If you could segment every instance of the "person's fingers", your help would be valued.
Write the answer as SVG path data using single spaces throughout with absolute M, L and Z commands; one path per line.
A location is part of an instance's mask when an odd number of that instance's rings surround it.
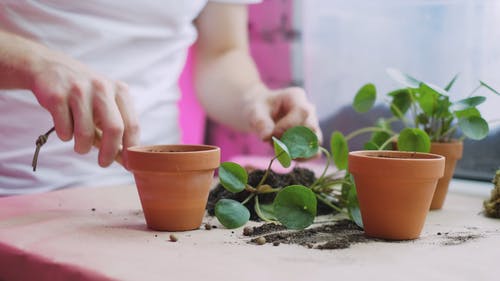
M 122 155 L 123 163 L 126 169 L 128 167 L 127 160 L 127 155 L 126 151 L 128 147 L 132 146 L 139 145 L 140 130 L 137 116 L 133 107 L 133 103 L 129 93 L 128 87 L 125 83 L 121 82 L 117 82 L 115 86 L 116 92 L 116 101 L 120 113 L 124 123 L 124 131 L 123 138 Z
M 271 138 L 274 126 L 275 125 L 273 120 L 269 113 L 270 111 L 269 103 L 266 101 L 262 101 L 260 102 L 256 102 L 252 103 L 252 106 L 247 113 L 248 121 L 249 119 L 250 128 L 257 134 L 259 138 L 265 141 L 270 140 Z
M 284 90 L 279 94 L 276 97 L 273 103 L 273 113 L 276 124 L 272 134 L 279 137 L 287 130 L 292 127 L 300 125 L 307 127 L 314 131 L 317 135 L 320 142 L 322 141 L 322 135 L 317 116 L 315 108 L 307 99 L 305 92 L 299 88 L 289 88 Z
M 98 160 L 99 165 L 103 167 L 109 166 L 114 160 L 120 148 L 122 141 L 124 129 L 124 124 L 119 110 L 116 104 L 114 90 L 112 86 L 100 80 L 93 80 L 93 90 L 95 93 L 93 96 L 94 117 L 102 131 L 103 132 L 101 146 L 99 151 Z
M 273 130 L 273 135 L 279 137 L 288 129 L 295 126 L 303 125 L 308 116 L 308 112 L 309 108 L 307 102 L 305 105 L 305 98 L 301 97 L 302 93 L 299 91 L 294 91 L 286 90 L 276 95 L 273 102 L 273 108 L 280 108 L 275 114 L 275 120 L 276 124 Z
M 95 125 L 93 119 L 92 108 L 89 91 L 89 87 L 84 83 L 74 83 L 70 91 L 69 100 L 69 104 L 74 122 L 74 148 L 75 152 L 82 154 L 89 152 L 93 144 L 95 135 Z
M 50 95 L 49 96 L 47 104 L 45 107 L 48 109 L 52 116 L 56 132 L 59 138 L 63 141 L 68 141 L 72 139 L 73 133 L 73 120 L 70 109 L 68 105 L 66 95 L 61 92 L 55 92 Z
M 315 132 L 318 138 L 320 145 L 323 141 L 323 135 L 320 127 L 319 126 L 319 120 L 317 116 L 316 109 L 314 105 L 310 104 L 309 107 L 309 112 L 307 117 L 305 121 L 304 122 L 304 126 L 308 127 L 309 128 L 314 132 Z

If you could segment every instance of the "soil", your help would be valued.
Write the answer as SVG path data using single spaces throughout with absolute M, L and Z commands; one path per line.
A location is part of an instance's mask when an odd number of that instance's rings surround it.
M 290 173 L 282 174 L 271 171 L 264 183 L 276 188 L 299 184 L 306 186 L 310 186 L 316 179 L 314 172 L 305 168 L 296 167 Z M 215 214 L 215 204 L 222 198 L 232 199 L 241 202 L 247 198 L 250 193 L 248 191 L 244 191 L 235 194 L 230 192 L 223 188 L 221 184 L 219 184 L 210 192 L 206 208 L 209 215 L 214 216 Z M 248 184 L 254 187 L 259 183 L 265 172 L 264 170 L 258 169 L 250 170 L 252 169 L 247 168 L 249 177 L 248 178 Z M 262 204 L 272 203 L 277 193 L 271 193 L 267 194 L 259 194 L 259 202 Z M 254 198 L 244 205 L 249 209 L 251 215 L 250 219 L 256 221 L 261 221 L 254 210 Z M 334 213 L 331 208 L 320 202 L 318 202 L 318 214 L 321 215 Z
M 260 245 L 261 238 L 263 237 L 266 243 L 270 243 L 276 246 L 280 244 L 294 244 L 303 246 L 309 248 L 324 250 L 331 249 L 343 249 L 348 248 L 353 244 L 360 243 L 364 243 L 376 241 L 386 241 L 381 239 L 372 238 L 365 236 L 363 230 L 350 220 L 344 219 L 334 223 L 324 224 L 303 230 L 286 230 L 283 226 L 271 223 L 267 223 L 260 226 L 244 230 L 244 235 L 251 237 L 250 242 Z
M 284 226 L 272 223 L 267 223 L 254 227 L 245 227 L 243 230 L 243 235 L 250 238 L 249 243 L 257 245 L 270 244 L 277 247 L 281 244 L 290 244 L 299 245 L 310 249 L 327 250 L 348 249 L 352 244 L 377 242 L 396 243 L 426 243 L 437 244 L 443 246 L 456 246 L 482 238 L 485 235 L 476 232 L 478 231 L 438 232 L 434 235 L 438 237 L 429 237 L 430 239 L 405 240 L 401 241 L 389 240 L 365 236 L 363 230 L 350 220 L 344 219 L 333 223 L 329 223 L 311 227 L 304 230 L 287 230 Z

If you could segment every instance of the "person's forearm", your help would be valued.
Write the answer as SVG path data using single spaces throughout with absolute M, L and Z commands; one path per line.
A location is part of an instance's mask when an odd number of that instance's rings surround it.
M 261 92 L 265 85 L 262 84 L 257 69 L 250 56 L 245 50 L 235 49 L 212 56 L 200 53 L 195 54 L 197 63 L 195 77 L 196 92 L 200 101 L 210 117 L 217 121 L 236 129 L 248 131 L 250 127 L 245 110 L 245 104 L 248 100 L 257 98 L 255 95 Z
M 12 34 L 0 31 L 0 89 L 31 89 L 32 79 L 32 56 L 36 48 L 32 48 L 36 43 Z

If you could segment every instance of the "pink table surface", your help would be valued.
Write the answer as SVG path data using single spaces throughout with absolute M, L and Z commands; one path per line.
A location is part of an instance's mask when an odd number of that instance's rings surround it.
M 293 245 L 281 245 L 277 247 L 270 245 L 258 246 L 250 244 L 240 229 L 233 231 L 225 229 L 214 219 L 207 216 L 204 220 L 219 227 L 211 230 L 200 229 L 193 231 L 176 233 L 179 242 L 168 242 L 169 233 L 148 230 L 145 225 L 136 189 L 132 186 L 123 186 L 68 189 L 44 194 L 0 198 L 0 280 L 252 280 L 333 280 L 337 279 L 406 280 L 499 280 L 500 270 L 497 263 L 500 259 L 500 220 L 489 219 L 480 214 L 482 201 L 487 196 L 489 184 L 454 180 L 444 210 L 430 212 L 421 238 L 415 241 L 398 243 L 380 242 L 356 244 L 345 250 L 316 250 Z M 478 235 L 477 239 L 459 245 L 445 245 L 447 241 L 436 232 Z

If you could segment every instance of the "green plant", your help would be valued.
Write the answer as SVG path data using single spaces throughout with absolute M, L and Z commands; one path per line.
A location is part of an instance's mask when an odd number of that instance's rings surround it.
M 491 191 L 490 198 L 484 201 L 483 205 L 484 209 L 484 212 L 486 216 L 494 218 L 500 218 L 500 170 L 499 168 L 496 172 L 495 176 L 492 181 L 494 186 L 492 190 Z
M 334 211 L 345 213 L 357 223 L 361 222 L 354 186 L 343 178 L 331 174 L 327 175 L 331 157 L 329 151 L 319 145 L 317 137 L 310 129 L 302 126 L 297 126 L 286 131 L 280 139 L 273 137 L 274 155 L 258 184 L 254 186 L 248 185 L 248 175 L 246 170 L 238 164 L 231 162 L 225 162 L 220 165 L 219 172 L 220 183 L 227 190 L 233 193 L 247 191 L 249 195 L 241 202 L 231 199 L 220 199 L 215 206 L 215 214 L 219 221 L 227 228 L 236 228 L 246 224 L 250 217 L 250 211 L 243 205 L 254 199 L 254 209 L 259 218 L 265 221 L 279 222 L 289 229 L 302 229 L 312 224 L 317 213 L 318 199 Z M 294 159 L 305 158 L 310 158 L 317 155 L 320 151 L 326 155 L 327 161 L 322 174 L 310 186 L 292 185 L 283 187 L 271 186 L 264 184 L 271 170 L 272 163 L 277 159 L 284 168 L 289 167 Z M 260 204 L 259 196 L 270 193 L 275 194 L 272 204 Z
M 456 101 L 450 99 L 449 91 L 457 80 L 458 74 L 443 88 L 417 79 L 396 69 L 387 69 L 390 77 L 405 87 L 387 93 L 386 100 L 394 117 L 387 119 L 379 119 L 374 126 L 360 129 L 353 132 L 346 136 L 337 131 L 332 134 L 331 142 L 332 152 L 335 148 L 337 153 L 333 152 L 334 160 L 337 167 L 346 169 L 347 165 L 348 143 L 350 139 L 364 133 L 372 133 L 370 140 L 365 144 L 364 148 L 369 150 L 386 149 L 392 149 L 392 142 L 397 139 L 397 146 L 399 150 L 407 151 L 430 152 L 430 142 L 447 142 L 457 139 L 461 140 L 466 137 L 475 140 L 485 139 L 489 132 L 488 123 L 483 119 L 477 106 L 486 101 L 486 96 L 473 95 L 482 87 L 487 89 L 496 94 L 500 95 L 500 93 L 481 80 L 478 85 L 466 98 Z M 356 94 L 352 106 L 357 113 L 364 113 L 370 110 L 376 102 L 377 94 L 374 84 L 369 83 L 362 86 Z M 391 128 L 394 122 L 401 122 L 405 128 L 398 133 Z M 456 137 L 459 128 L 463 136 Z

